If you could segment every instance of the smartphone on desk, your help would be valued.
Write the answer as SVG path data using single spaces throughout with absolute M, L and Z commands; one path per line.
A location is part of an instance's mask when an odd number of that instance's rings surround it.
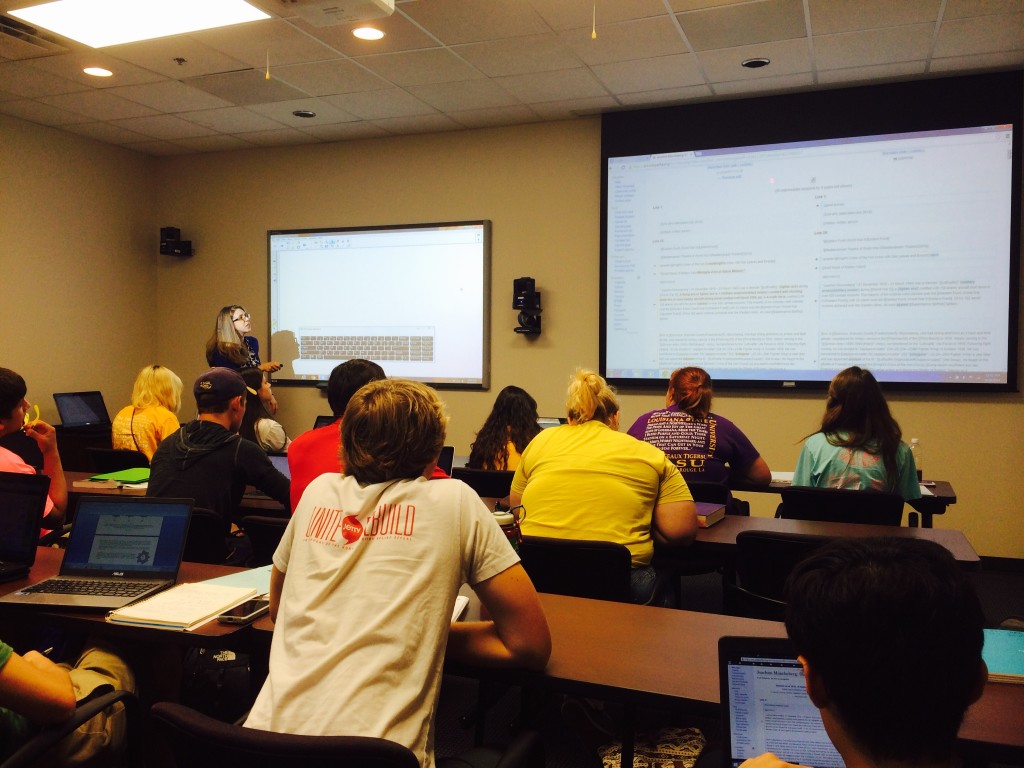
M 218 621 L 223 624 L 240 625 L 250 624 L 260 617 L 269 612 L 269 601 L 266 597 L 248 600 L 218 616 Z

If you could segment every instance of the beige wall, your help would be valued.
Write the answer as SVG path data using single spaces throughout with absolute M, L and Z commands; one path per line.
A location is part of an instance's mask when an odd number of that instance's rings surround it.
M 88 379 L 117 403 L 116 391 L 127 393 L 133 372 L 155 355 L 189 381 L 205 366 L 202 349 L 220 305 L 240 302 L 254 313 L 254 331 L 267 343 L 266 229 L 349 226 L 489 218 L 493 223 L 492 306 L 492 390 L 485 393 L 443 392 L 452 416 L 448 440 L 464 455 L 500 387 L 513 382 L 533 392 L 544 414 L 561 414 L 565 381 L 573 367 L 598 365 L 599 221 L 599 120 L 591 120 L 305 147 L 281 148 L 147 160 L 14 121 L 4 122 L 0 160 L 9 163 L 6 136 L 39 133 L 24 148 L 37 172 L 29 186 L 40 201 L 78 189 L 84 174 L 111 197 L 128 188 L 130 217 L 108 209 L 97 224 L 107 242 L 124 239 L 144 296 L 133 300 L 113 288 L 119 269 L 97 283 L 104 301 L 95 302 L 69 287 L 63 299 L 83 321 L 50 327 L 26 344 L 19 341 L 15 367 L 28 374 L 36 396 L 52 409 L 49 392 L 65 386 L 51 374 L 52 363 L 34 349 L 81 339 L 83 370 L 70 389 Z M 1021 395 L 963 396 L 894 395 L 889 400 L 908 437 L 920 437 L 925 450 L 925 473 L 952 481 L 961 501 L 936 525 L 963 529 L 981 555 L 1024 558 L 1024 532 L 1018 500 L 1024 496 L 1024 476 L 1017 471 L 1024 443 L 1024 399 Z M 722 394 L 715 399 L 716 411 L 740 423 L 773 468 L 792 470 L 803 436 L 814 430 L 822 409 L 822 396 L 792 393 Z M 51 282 L 64 272 L 89 273 L 112 258 L 93 249 L 82 257 L 60 237 L 48 239 L 62 244 L 52 255 L 39 246 L 38 232 L 56 227 L 72 230 L 91 215 L 77 207 L 68 218 L 48 206 L 22 205 L 20 195 L 0 211 L 5 233 L 9 220 L 20 222 L 18 241 L 52 258 Z M 544 334 L 535 340 L 512 333 L 517 314 L 510 309 L 512 278 L 527 275 L 535 277 L 544 301 Z M 278 387 L 282 421 L 292 434 L 308 428 L 316 414 L 329 412 L 324 397 L 314 390 Z M 158 227 L 177 225 L 198 249 L 192 260 L 155 256 Z M 623 423 L 662 403 L 662 393 L 624 392 Z M 770 514 L 778 497 L 751 495 L 757 513 Z M 54 170 L 75 168 L 69 191 Z M 122 344 L 129 323 L 136 345 Z M 144 219 L 149 230 L 124 235 Z M 351 287 L 338 285 L 339 302 Z M 377 286 L 382 302 L 387 300 L 386 286 Z

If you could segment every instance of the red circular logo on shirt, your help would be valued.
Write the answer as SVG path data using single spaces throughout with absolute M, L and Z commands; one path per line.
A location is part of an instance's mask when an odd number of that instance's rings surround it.
M 348 543 L 353 543 L 359 539 L 363 534 L 363 526 L 355 515 L 349 515 L 344 518 L 341 529 L 343 536 Z

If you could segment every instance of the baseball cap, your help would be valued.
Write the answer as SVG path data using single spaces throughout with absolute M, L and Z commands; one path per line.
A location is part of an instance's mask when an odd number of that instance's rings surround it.
M 194 381 L 193 393 L 197 403 L 200 406 L 226 402 L 232 398 L 247 392 L 258 395 L 256 391 L 246 386 L 245 382 L 238 372 L 224 367 L 215 367 L 204 372 Z

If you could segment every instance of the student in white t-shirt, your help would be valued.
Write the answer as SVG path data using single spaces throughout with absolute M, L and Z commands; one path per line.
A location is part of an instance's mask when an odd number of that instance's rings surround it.
M 460 480 L 429 480 L 444 441 L 446 417 L 435 391 L 417 382 L 392 379 L 369 383 L 352 397 L 342 419 L 342 450 L 346 474 L 323 474 L 307 486 L 274 557 L 270 601 L 275 624 L 268 676 L 245 725 L 285 733 L 376 736 L 389 739 L 412 748 L 424 768 L 434 766 L 433 723 L 444 655 L 482 665 L 544 668 L 550 653 L 550 635 L 539 599 L 514 550 L 479 497 Z M 457 593 L 463 583 L 472 585 L 492 621 L 449 623 Z

